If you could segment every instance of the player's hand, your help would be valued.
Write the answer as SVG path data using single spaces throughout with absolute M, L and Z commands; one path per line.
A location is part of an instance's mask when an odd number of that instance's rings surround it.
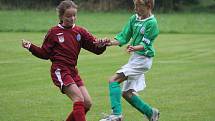
M 95 44 L 99 47 L 110 46 L 111 43 L 109 39 L 105 38 L 101 39 L 97 39 L 94 43 Z
M 26 40 L 22 39 L 22 47 L 28 49 L 30 48 L 31 44 L 31 42 Z
M 135 47 L 130 45 L 128 45 L 126 49 L 127 52 L 130 53 L 135 51 Z

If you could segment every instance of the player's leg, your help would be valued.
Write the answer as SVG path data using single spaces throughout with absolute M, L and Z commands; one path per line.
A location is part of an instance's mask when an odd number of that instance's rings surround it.
M 92 100 L 85 86 L 80 86 L 79 88 L 83 96 L 84 100 L 85 110 L 85 114 L 89 111 L 92 105 Z
M 73 102 L 73 110 L 72 112 L 68 117 L 66 121 L 86 121 L 85 114 L 84 103 L 84 99 L 80 90 L 77 86 L 76 84 L 71 84 L 67 86 L 65 86 L 63 87 L 63 91 Z
M 76 82 L 74 81 L 77 81 L 76 76 L 78 76 L 74 74 L 76 74 L 76 70 L 72 68 L 73 69 L 69 69 L 69 68 L 64 66 L 60 64 L 53 64 L 51 68 L 51 76 L 54 84 L 60 88 L 63 94 L 64 92 L 71 100 L 72 103 L 73 101 L 73 110 L 68 117 L 66 121 L 86 121 L 85 116 L 84 103 L 84 99 L 82 94 L 79 88 L 78 87 L 81 83 L 77 86 Z M 71 75 L 71 70 L 73 73 L 73 75 Z
M 111 106 L 112 110 L 112 114 L 107 116 L 100 120 L 98 121 L 122 121 L 122 114 L 121 97 L 121 92 L 120 83 L 124 81 L 126 78 L 124 74 L 122 73 L 118 73 L 116 74 L 110 78 L 109 83 L 109 93 Z
M 112 110 L 114 115 L 121 115 L 122 113 L 121 98 L 121 94 L 122 94 L 121 92 L 120 83 L 126 79 L 125 75 L 122 73 L 118 73 L 120 74 L 116 74 L 110 78 L 109 83 L 109 93 L 111 105 Z
M 123 98 L 135 108 L 140 112 L 145 115 L 146 115 L 149 120 L 150 121 L 157 121 L 159 117 L 159 112 L 158 110 L 153 108 L 145 102 L 140 98 L 135 90 L 131 89 L 127 91 L 124 91 L 123 94 Z
M 150 106 L 145 102 L 138 96 L 137 92 L 134 91 L 136 90 L 131 89 L 127 91 L 124 91 L 123 94 L 123 98 L 128 102 L 135 108 L 143 114 L 144 114 L 148 117 L 151 117 L 152 115 L 152 107 Z

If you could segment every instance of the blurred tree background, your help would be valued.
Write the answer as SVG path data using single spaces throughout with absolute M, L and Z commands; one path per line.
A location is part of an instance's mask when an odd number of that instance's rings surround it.
M 162 12 L 166 13 L 171 12 L 215 12 L 215 0 L 155 0 L 156 4 L 155 7 L 155 11 L 158 12 Z M 133 0 L 73 0 L 79 5 L 79 9 L 83 10 L 92 11 L 110 11 L 125 10 L 132 11 L 133 9 Z M 58 5 L 62 0 L 0 0 L 0 9 L 2 10 L 7 9 L 5 10 L 16 9 L 30 9 L 43 10 L 52 9 Z

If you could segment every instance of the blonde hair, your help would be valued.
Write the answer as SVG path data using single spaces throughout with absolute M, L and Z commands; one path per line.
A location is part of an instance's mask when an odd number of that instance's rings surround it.
M 66 10 L 67 9 L 72 8 L 70 7 L 77 9 L 78 7 L 73 1 L 69 0 L 65 0 L 61 2 L 60 3 L 57 7 L 56 10 L 57 10 L 60 22 L 62 23 L 62 17 L 64 14 Z

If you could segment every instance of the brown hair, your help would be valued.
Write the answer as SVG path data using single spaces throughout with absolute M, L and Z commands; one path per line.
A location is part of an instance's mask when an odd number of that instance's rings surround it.
M 147 4 L 151 4 L 151 8 L 153 9 L 154 8 L 155 0 L 143 0 L 147 6 Z
M 63 1 L 57 6 L 56 10 L 57 10 L 60 21 L 62 24 L 62 17 L 64 14 L 66 9 L 70 8 L 73 7 L 71 8 L 76 8 L 76 10 L 78 6 L 72 1 L 70 0 L 65 0 Z
M 145 5 L 149 5 L 150 3 L 152 10 L 154 8 L 155 0 L 138 0 L 138 1 L 143 3 Z M 134 1 L 135 1 L 136 0 L 134 0 Z

